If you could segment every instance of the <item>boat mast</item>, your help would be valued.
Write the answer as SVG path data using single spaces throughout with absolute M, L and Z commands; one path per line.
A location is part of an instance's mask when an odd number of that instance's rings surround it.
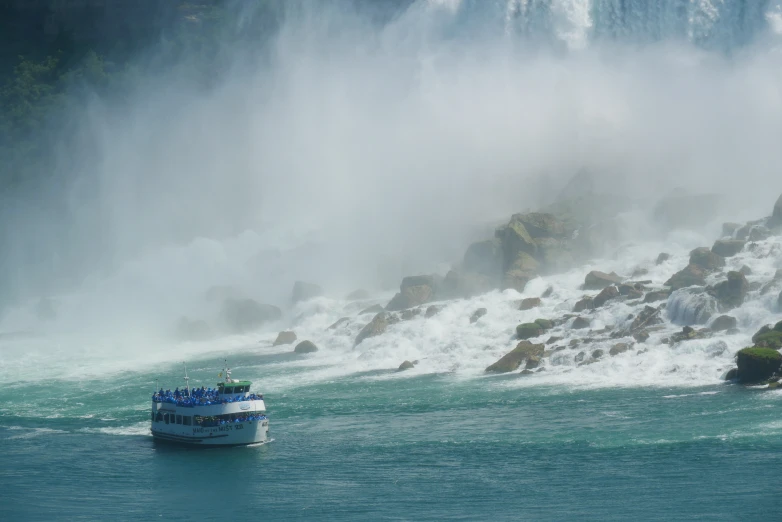
M 183 362 L 185 372 L 185 376 L 184 378 L 186 386 L 185 387 L 186 392 L 188 397 L 190 396 L 189 385 L 189 378 L 187 372 L 186 364 L 187 363 Z

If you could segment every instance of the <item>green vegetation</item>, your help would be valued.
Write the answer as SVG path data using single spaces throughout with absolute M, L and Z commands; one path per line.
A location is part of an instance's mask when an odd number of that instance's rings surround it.
M 743 382 L 748 383 L 753 383 L 762 381 L 767 379 L 779 371 L 782 360 L 782 354 L 771 348 L 749 347 L 741 350 L 736 355 L 739 379 Z

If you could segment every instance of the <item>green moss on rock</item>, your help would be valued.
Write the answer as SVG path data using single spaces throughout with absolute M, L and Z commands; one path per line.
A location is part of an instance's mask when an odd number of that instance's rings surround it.
M 736 356 L 738 369 L 738 375 L 741 382 L 748 383 L 758 382 L 767 379 L 777 372 L 782 364 L 782 354 L 775 350 L 770 348 L 754 347 L 748 347 L 739 351 Z
M 519 339 L 528 339 L 542 335 L 545 329 L 538 324 L 533 322 L 534 323 L 527 323 L 519 324 L 516 328 L 516 332 Z

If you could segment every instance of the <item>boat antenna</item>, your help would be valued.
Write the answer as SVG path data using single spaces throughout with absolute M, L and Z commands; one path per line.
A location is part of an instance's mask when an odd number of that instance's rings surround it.
M 185 378 L 184 376 L 185 384 L 186 384 L 185 389 L 187 393 L 187 396 L 190 396 L 189 385 L 189 378 L 187 373 L 186 362 L 183 362 L 185 373 Z

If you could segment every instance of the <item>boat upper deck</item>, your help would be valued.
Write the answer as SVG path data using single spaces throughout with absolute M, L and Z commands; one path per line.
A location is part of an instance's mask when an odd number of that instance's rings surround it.
M 263 395 L 248 392 L 252 383 L 246 381 L 219 383 L 217 388 L 187 388 L 180 391 L 178 387 L 174 391 L 161 389 L 152 395 L 152 402 L 174 404 L 178 406 L 189 407 L 206 406 L 263 400 Z

